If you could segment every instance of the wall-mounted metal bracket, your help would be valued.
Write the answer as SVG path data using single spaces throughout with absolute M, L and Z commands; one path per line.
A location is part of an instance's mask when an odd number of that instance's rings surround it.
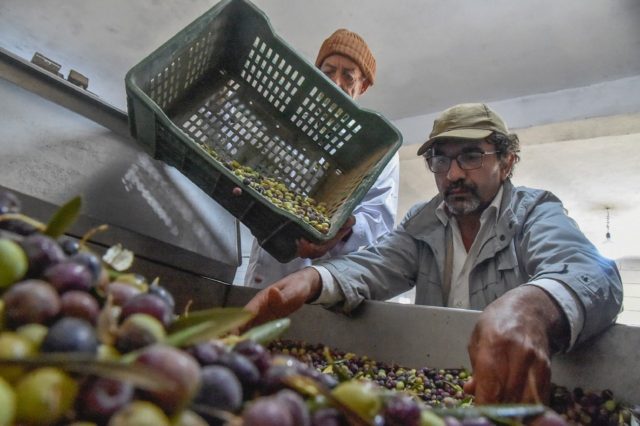
M 88 85 L 88 78 L 73 70 L 69 74 L 69 81 L 65 80 L 60 72 L 61 65 L 39 53 L 35 54 L 31 62 L 27 61 L 0 47 L 0 77 L 89 119 L 111 130 L 121 136 L 130 137 L 127 113 L 105 102 L 96 95 L 85 89 Z

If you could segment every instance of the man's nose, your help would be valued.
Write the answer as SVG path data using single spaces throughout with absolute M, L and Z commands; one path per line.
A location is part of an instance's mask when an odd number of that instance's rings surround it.
M 331 78 L 333 82 L 345 92 L 348 93 L 348 88 L 345 81 L 344 80 L 339 73 L 335 73 Z
M 450 181 L 454 182 L 461 178 L 465 176 L 466 172 L 460 166 L 457 160 L 458 159 L 452 159 L 451 162 L 450 167 L 447 173 L 447 179 Z

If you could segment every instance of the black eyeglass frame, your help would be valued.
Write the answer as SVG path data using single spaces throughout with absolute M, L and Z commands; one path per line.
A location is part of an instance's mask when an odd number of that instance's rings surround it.
M 498 150 L 493 151 L 489 151 L 481 152 L 476 151 L 464 152 L 460 153 L 454 157 L 451 157 L 443 155 L 436 155 L 424 156 L 425 161 L 429 170 L 435 174 L 447 173 L 450 169 L 453 160 L 455 160 L 460 168 L 466 171 L 471 170 L 475 170 L 483 167 L 484 163 L 484 159 L 485 155 L 489 155 L 498 154 L 503 151 Z M 437 171 L 433 169 L 431 160 L 436 157 L 445 158 L 448 160 L 448 165 L 447 163 L 446 169 Z M 479 155 L 480 160 L 479 165 L 475 166 L 468 167 L 462 164 L 467 161 L 465 160 L 461 161 L 460 157 L 465 156 L 469 156 L 471 155 Z

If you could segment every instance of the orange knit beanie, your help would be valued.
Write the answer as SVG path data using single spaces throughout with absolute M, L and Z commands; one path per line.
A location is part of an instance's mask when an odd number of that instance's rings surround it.
M 315 63 L 318 68 L 328 56 L 335 54 L 343 55 L 353 60 L 360 68 L 363 73 L 369 81 L 372 86 L 374 82 L 376 71 L 376 62 L 374 57 L 363 38 L 357 34 L 346 29 L 338 29 L 329 37 L 322 44 Z

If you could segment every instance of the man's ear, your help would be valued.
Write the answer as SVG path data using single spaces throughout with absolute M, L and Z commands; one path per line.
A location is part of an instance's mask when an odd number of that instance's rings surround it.
M 512 152 L 508 152 L 505 157 L 503 161 L 501 163 L 501 173 L 502 181 L 506 180 L 510 173 L 514 165 L 515 160 L 515 156 Z

